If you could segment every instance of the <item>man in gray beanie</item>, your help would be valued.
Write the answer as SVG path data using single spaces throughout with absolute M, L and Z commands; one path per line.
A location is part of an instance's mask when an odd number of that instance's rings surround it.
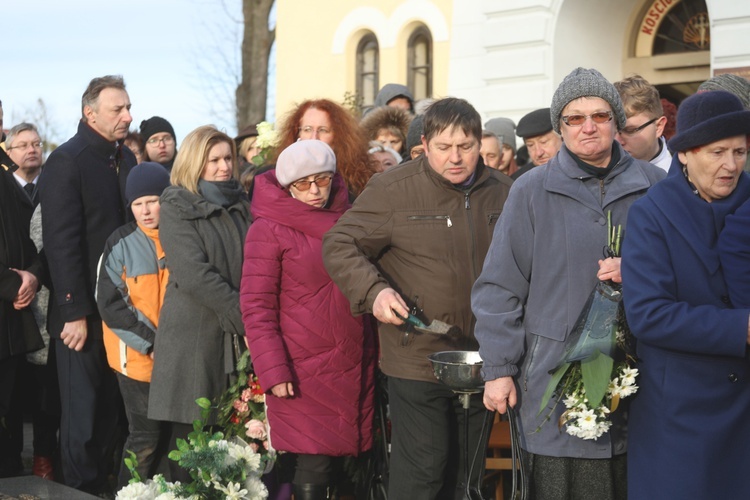
M 613 84 L 606 80 L 601 73 L 594 69 L 586 69 L 579 67 L 566 76 L 553 95 L 550 111 L 552 126 L 556 133 L 561 133 L 560 122 L 564 107 L 574 100 L 585 97 L 598 97 L 608 102 L 619 130 L 625 126 L 627 118 L 619 95 Z
M 503 117 L 498 117 L 488 120 L 485 124 L 485 131 L 483 131 L 482 146 L 480 153 L 483 158 L 486 165 L 499 170 L 503 173 L 510 176 L 515 173 L 518 169 L 515 159 L 516 150 L 515 129 L 515 124 L 511 119 Z M 492 166 L 487 158 L 486 151 L 498 149 L 500 154 Z M 486 131 L 494 135 L 495 141 L 485 133 Z
M 576 321 L 599 280 L 620 282 L 620 257 L 604 258 L 602 249 L 607 240 L 609 221 L 626 232 L 627 212 L 632 203 L 667 174 L 662 169 L 628 155 L 615 140 L 616 129 L 627 121 L 617 90 L 597 71 L 578 68 L 565 78 L 554 95 L 550 112 L 553 126 L 563 137 L 562 147 L 543 167 L 533 168 L 515 181 L 480 274 L 472 289 L 472 308 L 476 321 L 475 334 L 483 364 L 485 407 L 505 413 L 510 405 L 519 413 L 519 429 L 530 472 L 531 497 L 537 500 L 556 500 L 560 498 L 592 498 L 608 500 L 625 497 L 626 410 L 613 411 L 612 427 L 596 439 L 578 438 L 564 404 L 558 399 L 541 406 L 552 372 L 561 361 Z M 524 389 L 519 393 L 516 382 Z

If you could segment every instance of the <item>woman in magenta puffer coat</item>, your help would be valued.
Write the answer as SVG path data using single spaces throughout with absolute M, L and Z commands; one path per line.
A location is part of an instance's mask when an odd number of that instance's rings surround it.
M 369 317 L 352 317 L 347 300 L 328 276 L 322 262 L 322 237 L 349 207 L 347 190 L 342 178 L 336 173 L 335 156 L 331 148 L 321 141 L 307 140 L 292 144 L 280 154 L 275 170 L 256 177 L 251 209 L 255 221 L 246 237 L 240 300 L 247 338 L 254 368 L 267 395 L 267 416 L 274 449 L 298 453 L 298 459 L 293 482 L 296 500 L 327 498 L 327 489 L 332 477 L 332 457 L 355 456 L 371 447 L 376 344 Z

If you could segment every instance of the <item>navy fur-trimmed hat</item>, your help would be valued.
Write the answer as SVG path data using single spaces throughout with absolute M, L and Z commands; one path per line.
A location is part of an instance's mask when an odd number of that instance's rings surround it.
M 730 137 L 750 134 L 750 111 L 746 111 L 740 99 L 729 92 L 718 90 L 714 91 L 697 93 L 684 100 L 679 106 L 677 116 L 677 134 L 669 140 L 668 147 L 674 153 L 681 152 L 716 141 Z

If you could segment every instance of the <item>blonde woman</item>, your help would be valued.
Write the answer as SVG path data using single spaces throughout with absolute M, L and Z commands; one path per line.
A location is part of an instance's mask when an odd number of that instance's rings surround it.
M 250 221 L 248 202 L 239 184 L 234 142 L 230 137 L 211 126 L 202 126 L 191 132 L 184 140 L 171 172 L 171 186 L 166 189 L 160 199 L 161 213 L 160 236 L 170 273 L 154 349 L 155 359 L 149 403 L 149 418 L 173 423 L 171 449 L 176 449 L 176 438 L 185 438 L 192 429 L 192 421 L 201 415 L 195 401 L 198 397 L 215 398 L 227 388 L 229 375 L 234 369 L 233 345 L 243 344 L 244 329 L 239 306 L 239 287 L 243 258 L 243 244 Z M 173 479 L 186 480 L 185 472 L 171 462 Z

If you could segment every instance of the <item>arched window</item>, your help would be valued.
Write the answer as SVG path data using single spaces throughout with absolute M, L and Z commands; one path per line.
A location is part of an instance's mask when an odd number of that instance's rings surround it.
M 419 26 L 411 35 L 408 40 L 407 71 L 407 85 L 413 95 L 415 101 L 433 96 L 432 95 L 432 38 L 429 30 L 423 26 Z
M 653 55 L 662 54 L 678 53 L 710 50 L 710 28 L 708 12 L 705 0 L 684 0 L 672 8 L 659 27 L 653 43 Z
M 361 102 L 362 109 L 365 110 L 373 106 L 379 87 L 379 80 L 378 76 L 379 66 L 379 46 L 376 38 L 374 34 L 368 32 L 360 41 L 357 47 L 357 69 L 356 90 Z

